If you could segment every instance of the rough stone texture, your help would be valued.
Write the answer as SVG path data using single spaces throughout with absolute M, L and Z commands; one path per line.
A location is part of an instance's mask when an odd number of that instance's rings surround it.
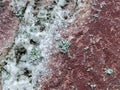
M 7 52 L 12 44 L 14 40 L 15 34 L 16 36 L 16 31 L 18 27 L 18 20 L 13 14 L 10 10 L 9 3 L 7 0 L 4 0 L 4 2 L 0 1 L 1 2 L 0 9 L 0 58 L 1 60 L 3 56 L 7 54 Z M 2 87 L 0 83 L 0 90 L 2 90 Z M 0 80 L 1 82 L 1 78 L 0 76 Z
M 120 24 L 120 1 L 118 0 L 95 0 L 94 4 L 92 1 L 91 6 L 90 5 L 91 10 L 90 14 L 87 14 L 86 19 L 80 18 L 81 17 L 76 17 L 74 24 L 69 25 L 68 29 L 69 31 L 68 35 L 64 35 L 63 37 L 69 39 L 71 36 L 71 45 L 67 54 L 63 54 L 59 53 L 53 56 L 55 58 L 52 58 L 52 62 L 50 62 L 50 68 L 54 69 L 53 70 L 53 73 L 52 78 L 45 82 L 43 84 L 42 90 L 93 90 L 91 89 L 98 90 L 120 90 Z M 105 72 L 105 68 L 109 69 L 109 68 L 113 70 L 113 74 L 109 75 Z
M 0 6 L 0 53 L 1 51 L 0 59 L 6 54 L 8 50 L 11 46 L 14 40 L 16 33 L 17 27 L 18 29 L 18 24 L 19 20 L 14 16 L 16 15 L 12 15 L 14 14 L 10 11 L 9 2 L 5 0 L 4 1 L 3 6 Z
M 40 0 L 42 1 L 37 0 L 39 1 L 41 6 L 43 7 L 51 5 L 53 2 L 53 0 Z

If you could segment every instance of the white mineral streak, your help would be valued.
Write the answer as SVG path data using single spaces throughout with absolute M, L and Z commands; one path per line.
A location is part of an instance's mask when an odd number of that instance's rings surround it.
M 64 20 L 64 14 L 69 14 L 69 10 L 65 10 L 61 9 L 60 5 L 64 5 L 65 1 L 66 0 L 60 0 L 56 6 L 55 4 L 53 9 L 50 13 L 49 20 L 46 20 L 48 12 L 47 10 L 40 5 L 37 6 L 39 9 L 38 13 L 35 17 L 33 13 L 35 12 L 33 6 L 35 2 L 34 1 L 36 0 L 29 0 L 29 2 L 30 3 L 26 4 L 28 0 L 12 0 L 11 4 L 13 7 L 12 9 L 14 13 L 19 16 L 21 13 L 23 8 L 26 7 L 26 9 L 23 15 L 23 17 L 19 17 L 20 19 L 20 21 L 18 33 L 15 39 L 15 43 L 13 47 L 5 59 L 7 63 L 8 64 L 4 66 L 5 70 L 5 71 L 2 72 L 2 78 L 3 78 L 2 82 L 3 86 L 3 90 L 36 90 L 40 89 L 40 81 L 45 75 L 50 74 L 50 70 L 47 67 L 47 63 L 49 62 L 49 58 L 51 54 L 55 52 L 53 49 L 57 48 L 57 45 L 52 43 L 54 42 L 53 41 L 61 39 L 59 32 L 55 31 L 59 28 L 66 27 L 67 23 L 68 20 Z M 22 46 L 26 49 L 27 52 L 25 54 L 21 55 L 21 58 L 20 59 L 16 59 L 15 50 L 16 47 L 19 47 Z M 43 24 L 45 26 L 45 30 L 41 32 L 40 33 L 40 28 Z M 31 44 L 30 41 L 31 39 L 35 41 L 37 44 L 38 45 Z M 37 24 L 35 24 L 38 19 L 39 17 L 40 19 L 41 24 L 35 25 Z

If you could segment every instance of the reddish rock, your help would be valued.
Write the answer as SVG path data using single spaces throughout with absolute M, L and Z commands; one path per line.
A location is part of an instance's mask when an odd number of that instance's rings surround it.
M 79 17 L 76 18 L 75 24 L 71 24 L 67 29 L 71 32 L 67 34 L 69 35 L 65 35 L 64 34 L 65 38 L 69 38 L 71 34 L 73 37 L 71 41 L 71 45 L 67 54 L 63 54 L 59 53 L 53 56 L 52 61 L 51 63 L 50 61 L 50 68 L 52 68 L 53 72 L 52 76 L 47 82 L 43 82 L 43 85 L 42 90 L 93 90 L 119 90 L 120 88 L 120 1 L 118 0 L 93 0 L 96 2 L 91 4 L 91 11 L 85 19 L 83 19 Z M 105 68 L 109 68 L 113 70 L 113 73 L 110 75 L 105 72 Z
M 16 33 L 16 32 L 18 28 L 18 24 L 19 22 L 18 18 L 14 17 L 16 16 L 14 15 L 13 14 L 10 10 L 9 3 L 8 1 L 5 1 L 1 7 L 0 5 L 0 50 L 1 54 L 0 55 L 0 59 L 5 55 L 6 55 L 7 52 L 10 47 L 8 46 L 11 46 L 14 41 L 14 40 Z

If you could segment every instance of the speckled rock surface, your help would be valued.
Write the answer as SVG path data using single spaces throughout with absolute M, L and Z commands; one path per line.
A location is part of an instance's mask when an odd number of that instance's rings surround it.
M 43 82 L 43 89 L 41 90 L 120 90 L 120 1 L 118 0 L 91 0 L 89 10 L 90 8 L 90 13 L 89 13 L 84 17 L 86 18 L 81 18 L 80 16 L 76 16 L 76 20 L 73 22 L 74 23 L 69 25 L 67 29 L 70 33 L 63 35 L 64 38 L 70 40 L 71 44 L 67 54 L 57 53 L 59 54 L 53 55 L 52 61 L 50 63 L 50 68 L 54 69 L 53 70 L 53 74 L 52 77 L 45 82 Z
M 6 55 L 7 52 L 11 46 L 13 42 L 16 35 L 16 32 L 18 28 L 18 25 L 19 21 L 13 14 L 10 10 L 9 3 L 8 1 L 4 1 L 0 7 L 0 59 L 5 55 Z M 0 2 L 2 2 L 1 0 Z
M 12 11 L 17 15 L 20 20 L 19 24 L 19 28 L 18 27 L 18 20 L 9 9 L 9 2 L 5 0 L 4 7 L 0 7 L 0 49 L 3 53 L 0 57 L 0 59 L 6 54 L 13 42 L 14 42 L 13 46 L 7 55 L 4 61 L 6 62 L 3 68 L 5 69 L 2 73 L 2 84 L 3 90 L 39 90 L 37 89 L 44 90 L 120 90 L 120 24 L 120 0 L 11 0 Z M 14 39 L 17 29 L 19 29 L 16 38 Z
M 15 35 L 16 37 L 16 32 L 18 28 L 18 25 L 19 21 L 13 14 L 10 10 L 9 3 L 7 0 L 4 0 L 4 2 L 0 1 L 0 58 L 1 60 L 3 56 L 5 56 L 12 45 L 12 44 L 14 41 Z M 2 86 L 1 83 L 2 77 L 0 77 L 0 90 L 2 90 Z

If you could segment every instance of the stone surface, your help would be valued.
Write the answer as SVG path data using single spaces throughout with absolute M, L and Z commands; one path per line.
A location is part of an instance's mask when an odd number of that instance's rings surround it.
M 14 14 L 10 11 L 9 2 L 5 0 L 6 1 L 4 1 L 2 6 L 0 6 L 0 59 L 5 55 L 6 55 L 7 52 L 10 48 L 13 42 L 16 35 L 16 30 L 17 32 L 19 20 L 14 16 L 16 15 L 12 15 Z
M 64 11 L 65 10 L 69 12 L 68 18 L 66 14 L 65 14 L 64 18 L 63 22 L 64 21 L 70 18 L 74 19 L 74 22 L 70 22 L 68 26 L 62 30 L 60 32 L 64 39 L 71 41 L 69 42 L 71 43 L 67 53 L 64 54 L 60 52 L 52 56 L 50 61 L 48 65 L 49 69 L 51 69 L 52 73 L 52 75 L 48 74 L 48 78 L 44 79 L 45 78 L 41 79 L 44 81 L 39 85 L 41 86 L 41 90 L 93 90 L 119 90 L 120 88 L 120 53 L 120 24 L 119 26 L 120 20 L 120 1 L 118 0 L 75 0 L 78 1 L 76 4 L 74 0 L 66 0 L 67 4 L 63 4 L 64 1 L 65 0 L 60 0 L 63 1 L 63 2 L 59 2 L 60 10 Z M 14 39 L 18 25 L 18 19 L 10 12 L 9 8 L 9 4 L 10 3 L 5 0 L 4 7 L 0 7 L 0 49 L 2 52 L 0 59 L 6 54 L 9 49 L 8 45 L 12 45 Z M 53 3 L 56 4 L 53 0 L 35 0 L 36 2 L 34 8 L 36 13 L 40 12 L 39 8 L 46 7 L 44 8 L 52 9 L 47 6 L 51 6 Z M 39 44 L 43 46 L 47 43 L 49 47 L 49 42 L 52 42 L 48 34 L 42 39 L 43 42 Z M 23 67 L 24 68 L 27 66 L 21 65 L 21 68 L 14 73 L 15 76 L 12 76 L 12 74 L 10 78 L 17 78 L 17 72 L 21 72 Z M 32 66 L 32 67 L 36 67 L 32 70 L 43 69 L 42 64 L 40 64 L 39 67 Z M 27 40 L 29 43 L 29 36 L 28 38 L 22 38 L 23 41 L 26 39 L 26 42 L 27 48 L 32 45 L 28 45 Z M 9 84 L 8 87 L 6 85 L 8 84 L 5 84 L 6 88 L 9 88 L 10 85 L 12 87 L 10 88 L 15 88 L 13 82 L 13 86 Z M 22 29 L 24 30 L 24 29 L 29 32 L 29 31 L 26 27 L 26 22 Z M 46 47 L 44 47 L 42 51 L 46 50 L 47 53 L 48 51 L 47 45 Z M 56 21 L 60 21 L 61 17 L 57 17 Z M 33 85 L 29 84 L 31 85 L 26 84 L 25 88 Z M 32 71 L 32 73 L 38 76 L 36 72 Z M 15 71 L 17 65 L 13 65 Z M 32 13 L 30 10 L 30 14 L 25 16 L 27 16 L 32 15 Z M 26 19 L 27 23 L 31 19 Z M 19 86 L 19 82 L 16 84 L 18 88 Z M 49 23 L 50 27 L 54 24 Z M 26 59 L 26 63 L 30 60 Z M 18 74 L 18 76 L 23 76 L 20 74 Z M 21 35 L 25 36 L 25 33 Z M 14 56 L 10 56 L 13 58 L 14 60 Z M 26 9 L 29 11 L 30 8 Z M 22 84 L 21 88 L 24 87 Z M 46 29 L 46 33 L 48 33 L 47 31 Z M 8 81 L 10 80 L 12 79 L 8 79 Z M 38 6 L 41 5 L 41 7 Z M 60 16 L 62 16 L 61 13 Z M 36 33 L 33 34 L 36 35 Z M 47 10 L 50 11 L 52 10 Z M 38 48 L 37 49 L 40 51 Z M 20 62 L 19 65 L 21 64 Z M 13 80 L 14 81 L 17 79 Z
M 13 14 L 10 10 L 9 3 L 7 0 L 4 0 L 4 2 L 0 1 L 0 58 L 1 60 L 3 56 L 7 54 L 7 52 L 10 48 L 14 40 L 18 26 L 18 20 Z M 2 90 L 2 86 L 1 83 L 0 83 L 0 90 Z M 1 81 L 2 80 L 0 76 L 0 81 L 1 82 Z
M 68 35 L 64 35 L 63 37 L 67 39 L 72 38 L 70 39 L 71 45 L 67 54 L 63 54 L 59 53 L 53 56 L 52 60 L 50 63 L 50 68 L 52 68 L 53 72 L 52 76 L 48 81 L 44 82 L 43 81 L 43 85 L 42 90 L 93 90 L 91 89 L 98 90 L 119 90 L 120 88 L 120 24 L 120 1 L 118 0 L 93 0 L 91 1 L 95 1 L 90 3 L 90 13 L 89 13 L 84 17 L 86 18 L 81 18 L 80 16 L 76 17 L 76 19 L 73 24 L 70 24 L 68 28 L 69 32 Z M 113 72 L 109 72 L 110 69 Z

